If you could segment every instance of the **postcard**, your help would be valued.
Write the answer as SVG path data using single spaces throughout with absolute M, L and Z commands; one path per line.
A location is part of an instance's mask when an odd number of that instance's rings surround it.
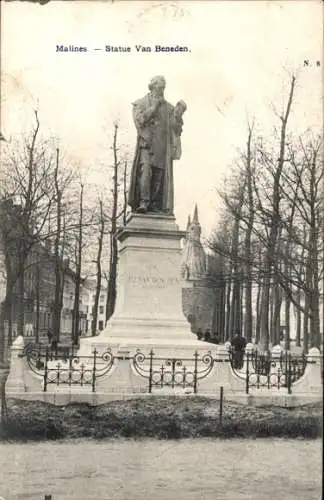
M 323 224 L 323 4 L 318 0 L 264 1 L 170 0 L 54 1 L 1 1 L 0 238 L 0 358 L 1 392 L 0 499 L 110 499 L 205 500 L 218 499 L 319 498 L 321 485 L 321 432 L 324 311 Z

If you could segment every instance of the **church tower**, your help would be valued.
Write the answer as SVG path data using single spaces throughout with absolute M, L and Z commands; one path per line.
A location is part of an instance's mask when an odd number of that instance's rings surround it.
M 224 320 L 224 282 L 220 262 L 214 255 L 207 254 L 204 249 L 201 242 L 201 226 L 199 220 L 197 203 L 194 208 L 193 218 L 188 217 L 187 232 L 182 253 L 182 277 L 188 284 L 182 288 L 182 300 L 184 313 L 191 325 L 192 331 L 197 334 L 202 333 L 206 335 L 207 331 L 213 337 L 218 336 L 223 340 Z
M 187 232 L 186 239 L 184 245 L 182 257 L 182 263 L 183 277 L 189 280 L 197 279 L 203 277 L 206 272 L 206 255 L 200 240 L 201 234 L 201 226 L 199 222 L 197 203 L 195 206 L 192 222 L 188 217 Z

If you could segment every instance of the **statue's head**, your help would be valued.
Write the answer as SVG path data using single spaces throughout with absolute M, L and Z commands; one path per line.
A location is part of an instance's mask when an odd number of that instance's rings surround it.
M 166 83 L 165 78 L 162 76 L 156 76 L 152 78 L 148 86 L 149 90 L 153 93 L 157 94 L 158 95 L 163 95 Z

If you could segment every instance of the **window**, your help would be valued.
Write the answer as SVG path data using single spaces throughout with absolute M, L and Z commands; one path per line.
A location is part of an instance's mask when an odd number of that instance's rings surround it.
M 100 302 L 103 302 L 104 300 L 104 295 L 100 295 Z
M 104 327 L 104 323 L 103 320 L 100 320 L 99 323 L 99 331 L 102 331 Z
M 104 306 L 100 306 L 99 309 L 99 313 L 102 314 L 104 313 Z
M 85 306 L 85 311 L 88 315 L 89 310 L 89 306 Z

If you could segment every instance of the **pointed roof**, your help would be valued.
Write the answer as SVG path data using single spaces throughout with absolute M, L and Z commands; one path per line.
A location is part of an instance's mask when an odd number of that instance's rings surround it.
M 197 204 L 196 202 L 194 209 L 193 218 L 188 217 L 187 233 L 187 237 L 185 240 L 182 257 L 182 262 L 183 266 L 187 271 L 187 279 L 198 279 L 205 275 L 206 269 L 206 255 L 200 240 L 201 227 L 199 221 Z
M 195 203 L 194 212 L 192 222 L 195 224 L 199 224 L 198 213 L 197 203 Z

